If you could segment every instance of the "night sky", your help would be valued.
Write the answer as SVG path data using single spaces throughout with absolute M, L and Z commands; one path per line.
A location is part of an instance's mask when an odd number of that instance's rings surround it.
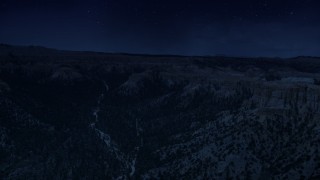
M 299 55 L 320 56 L 320 0 L 315 0 L 0 0 L 0 43 L 19 45 L 35 45 L 70 50 L 83 50 L 112 52 L 187 55 L 213 55 L 246 56 L 290 57 Z

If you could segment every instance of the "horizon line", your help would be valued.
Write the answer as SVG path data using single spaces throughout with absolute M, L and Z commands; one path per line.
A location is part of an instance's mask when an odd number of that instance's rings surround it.
M 99 51 L 91 50 L 80 50 L 62 49 L 56 48 L 40 45 L 21 45 L 4 43 L 0 43 L 0 46 L 18 47 L 25 48 L 41 48 L 54 51 L 68 52 L 87 53 L 103 54 L 110 55 L 119 55 L 136 56 L 140 56 L 161 57 L 170 57 L 193 58 L 191 57 L 198 58 L 212 58 L 216 57 L 225 58 L 237 58 L 241 59 L 243 58 L 254 59 L 258 58 L 271 59 L 292 59 L 304 57 L 309 58 L 320 58 L 320 56 L 304 55 L 293 56 L 289 57 L 269 56 L 258 56 L 238 55 L 240 56 L 233 55 L 229 55 L 221 53 L 218 53 L 214 55 L 192 55 L 172 54 L 164 54 L 158 53 L 160 54 L 154 53 L 138 53 L 118 52 Z

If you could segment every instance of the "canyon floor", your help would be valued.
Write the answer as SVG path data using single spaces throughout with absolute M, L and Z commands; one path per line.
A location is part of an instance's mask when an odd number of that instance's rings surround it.
M 63 51 L 31 46 L 29 47 L 0 45 L 0 179 L 197 179 L 320 179 L 320 58 L 313 57 L 277 58 L 196 57 L 114 54 L 87 52 Z

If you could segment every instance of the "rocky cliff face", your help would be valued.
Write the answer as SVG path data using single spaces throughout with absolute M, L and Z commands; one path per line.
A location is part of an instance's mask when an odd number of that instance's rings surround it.
M 251 179 L 320 179 L 320 115 L 320 87 L 318 83 L 320 58 L 301 57 L 293 59 L 245 59 L 214 57 L 184 57 L 140 56 L 52 51 L 48 49 L 30 54 L 28 49 L 6 46 L 0 52 L 0 179 L 176 179 L 226 179 L 230 178 Z

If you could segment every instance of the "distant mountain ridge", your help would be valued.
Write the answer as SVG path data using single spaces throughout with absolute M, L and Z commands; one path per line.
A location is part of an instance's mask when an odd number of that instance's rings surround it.
M 49 48 L 42 46 L 36 46 L 32 45 L 26 46 L 19 46 L 15 45 L 3 44 L 0 43 L 0 55 L 6 55 L 9 53 L 15 53 L 18 55 L 31 55 L 29 54 L 38 55 L 53 54 L 58 53 L 75 54 L 79 53 L 82 55 L 86 53 L 89 55 L 97 54 L 102 55 L 120 55 L 137 56 L 141 56 L 162 57 L 183 57 L 188 58 L 192 57 L 197 58 L 203 57 L 204 58 L 219 58 L 217 57 L 224 58 L 231 58 L 248 59 L 252 59 L 265 58 L 263 57 L 238 57 L 230 56 L 222 54 L 201 56 L 189 56 L 169 54 L 135 54 L 122 52 L 114 53 L 107 52 L 89 51 L 76 51 L 64 50 L 60 50 L 53 48 Z M 320 59 L 320 57 L 310 56 L 296 56 L 298 57 L 287 58 L 277 58 L 279 59 L 298 59 L 303 58 L 316 59 Z M 264 57 L 267 59 L 278 59 L 274 57 L 273 57 Z

